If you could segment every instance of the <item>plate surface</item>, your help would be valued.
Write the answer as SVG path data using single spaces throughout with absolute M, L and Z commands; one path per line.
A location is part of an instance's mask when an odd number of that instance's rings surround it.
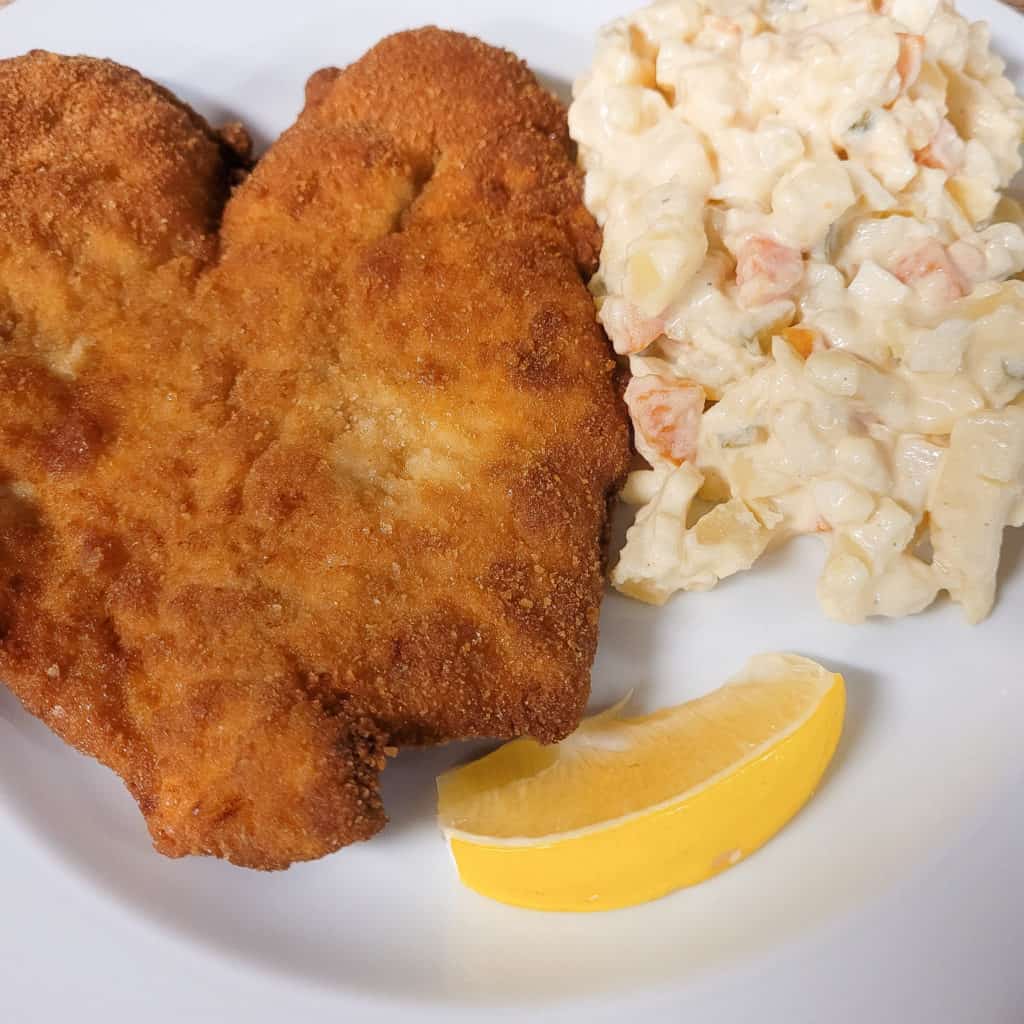
M 372 843 L 279 875 L 252 874 L 210 861 L 169 862 L 151 852 L 143 823 L 116 777 L 63 746 L 0 691 L 0 1018 L 14 1022 L 143 1020 L 149 1022 L 308 1019 L 315 1013 L 373 1012 L 377 1020 L 426 1019 L 534 1017 L 586 1021 L 620 1018 L 625 1010 L 659 1020 L 795 1022 L 1015 1022 L 1024 1020 L 1024 811 L 1022 771 L 1024 530 L 1007 536 L 1000 600 L 990 621 L 971 629 L 948 603 L 908 620 L 845 628 L 822 618 L 813 591 L 822 551 L 813 540 L 795 544 L 709 594 L 682 596 L 660 611 L 611 595 L 605 606 L 594 698 L 597 707 L 635 686 L 642 707 L 678 702 L 718 685 L 752 653 L 787 648 L 816 658 L 846 674 L 851 709 L 842 746 L 819 796 L 758 856 L 704 885 L 642 908 L 598 916 L 541 915 L 492 904 L 459 887 L 432 819 L 434 775 L 472 750 L 464 745 L 401 757 L 385 774 L 385 799 L 393 824 Z M 300 104 L 304 79 L 319 66 L 348 62 L 388 32 L 432 22 L 468 31 L 517 51 L 561 92 L 586 64 L 595 28 L 632 5 L 619 0 L 412 1 L 366 4 L 320 0 L 143 3 L 109 0 L 19 0 L 0 11 L 0 57 L 35 47 L 113 57 L 166 84 L 215 122 L 241 117 L 264 145 L 291 122 Z M 990 0 L 969 0 L 967 13 L 988 19 L 1019 83 L 1024 81 L 1024 21 Z

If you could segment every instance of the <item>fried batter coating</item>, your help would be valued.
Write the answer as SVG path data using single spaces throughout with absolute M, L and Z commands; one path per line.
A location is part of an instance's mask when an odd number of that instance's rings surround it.
M 62 738 L 118 771 L 141 807 L 158 850 L 168 855 L 211 854 L 251 867 L 274 870 L 371 836 L 386 822 L 376 784 L 389 746 L 481 736 L 559 739 L 574 728 L 586 702 L 596 640 L 607 504 L 627 465 L 628 435 L 610 356 L 583 279 L 593 268 L 600 237 L 583 204 L 562 109 L 514 56 L 458 34 L 429 29 L 389 37 L 353 66 L 314 75 L 303 114 L 231 194 L 246 155 L 240 130 L 218 134 L 162 88 L 111 62 L 38 53 L 0 63 L 0 678 Z

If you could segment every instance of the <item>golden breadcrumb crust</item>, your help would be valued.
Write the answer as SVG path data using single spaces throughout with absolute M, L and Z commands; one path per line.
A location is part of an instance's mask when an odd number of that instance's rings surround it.
M 387 747 L 475 736 L 561 738 L 575 727 L 585 703 L 596 641 L 607 501 L 625 469 L 629 443 L 611 358 L 583 281 L 597 257 L 598 231 L 584 209 L 562 109 L 514 56 L 458 34 L 429 29 L 388 37 L 349 69 L 314 75 L 303 114 L 243 181 L 247 142 L 238 126 L 218 134 L 162 88 L 111 62 L 36 52 L 0 63 L 0 678 L 61 737 L 118 771 L 139 803 L 161 853 L 217 855 L 253 868 L 280 868 L 373 835 L 385 822 L 376 784 Z

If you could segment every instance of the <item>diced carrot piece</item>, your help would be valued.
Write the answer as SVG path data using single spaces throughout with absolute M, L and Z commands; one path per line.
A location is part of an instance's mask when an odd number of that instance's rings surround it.
M 612 342 L 615 351 L 620 354 L 630 354 L 641 351 L 665 332 L 665 321 L 660 318 L 645 317 L 636 305 L 618 297 L 607 298 L 601 308 L 600 319 Z
M 781 244 L 766 236 L 755 236 L 745 242 L 738 253 L 736 277 L 741 303 L 748 306 L 761 305 L 790 296 L 802 279 L 804 270 L 803 258 L 799 250 Z
M 789 326 L 782 331 L 782 335 L 789 344 L 805 359 L 812 353 L 817 336 L 817 332 L 802 326 Z
M 904 283 L 909 285 L 937 274 L 943 282 L 945 297 L 950 301 L 963 297 L 969 290 L 968 284 L 942 244 L 935 239 L 930 239 L 918 248 L 896 260 L 891 267 L 892 273 Z
M 694 458 L 696 454 L 701 420 L 705 403 L 705 395 L 703 388 L 691 381 L 670 379 L 656 374 L 632 378 L 626 390 L 625 399 L 636 429 L 657 453 L 677 465 Z

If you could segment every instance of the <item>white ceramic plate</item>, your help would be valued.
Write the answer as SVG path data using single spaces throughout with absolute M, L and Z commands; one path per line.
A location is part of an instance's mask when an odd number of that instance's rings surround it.
M 634 686 L 647 706 L 682 700 L 718 685 L 752 653 L 775 649 L 799 650 L 845 672 L 849 688 L 849 722 L 840 751 L 818 798 L 762 853 L 709 883 L 640 909 L 595 916 L 542 915 L 498 906 L 460 888 L 432 820 L 434 775 L 467 751 L 460 747 L 403 756 L 385 774 L 390 829 L 371 843 L 276 876 L 251 873 L 209 860 L 167 861 L 151 851 L 143 822 L 115 776 L 64 747 L 0 690 L 0 1021 L 244 1021 L 248 1024 L 372 1012 L 377 1020 L 530 1017 L 590 1022 L 630 1014 L 705 1022 L 1014 1022 L 1024 1021 L 1024 805 L 1022 785 L 1024 546 L 1019 534 L 1008 539 L 999 604 L 991 620 L 972 630 L 948 604 L 906 621 L 848 628 L 825 621 L 814 600 L 814 580 L 822 554 L 814 541 L 798 544 L 707 595 L 682 596 L 660 611 L 609 596 L 595 678 L 596 705 Z M 304 79 L 319 66 L 348 62 L 388 32 L 432 22 L 465 30 L 520 52 L 550 83 L 562 89 L 586 65 L 595 28 L 627 7 L 628 0 L 409 0 L 368 4 L 310 0 L 148 3 L 108 0 L 20 0 L 0 11 L 0 57 L 35 47 L 113 57 L 163 82 L 215 122 L 241 116 L 264 144 L 288 125 L 299 107 Z M 1024 20 L 989 0 L 969 0 L 970 15 L 988 18 L 1020 81 L 1024 58 Z

